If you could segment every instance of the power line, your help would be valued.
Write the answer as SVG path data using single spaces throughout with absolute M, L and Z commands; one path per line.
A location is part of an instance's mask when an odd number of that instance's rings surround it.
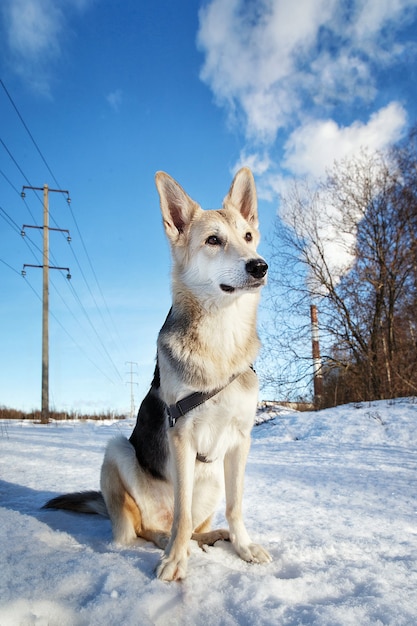
M 0 215 L 7 224 L 21 236 L 23 232 L 19 226 L 7 212 L 0 206 Z M 28 247 L 35 259 L 38 260 L 35 255 L 28 242 L 28 238 L 31 245 L 35 247 L 42 254 L 42 249 L 35 243 L 28 236 L 23 237 L 25 243 Z
M 0 174 L 3 176 L 6 181 L 12 188 L 16 193 L 20 195 L 20 193 L 16 187 L 13 184 L 10 180 L 2 170 L 0 170 Z
M 108 316 L 113 325 L 119 340 L 115 345 L 121 345 L 122 343 L 117 327 L 113 319 L 102 290 L 86 245 L 83 238 L 75 215 L 69 203 L 68 202 L 69 209 L 82 245 L 85 254 Z M 59 183 L 40 148 L 13 99 L 1 78 L 0 83 L 6 95 L 41 159 L 57 186 L 60 187 Z M 104 345 L 102 340 L 91 321 L 81 301 L 72 284 L 68 284 L 78 302 L 101 345 L 117 373 L 118 377 L 122 380 L 122 377 L 117 367 Z M 112 334 L 104 319 L 101 307 L 99 307 L 84 272 L 72 246 L 71 249 L 72 253 L 77 264 L 84 281 L 103 322 L 107 329 L 110 335 Z M 30 181 L 5 143 L 0 138 L 0 141 L 11 159 L 23 177 L 30 185 Z M 2 173 L 5 178 L 15 191 L 17 191 L 7 177 Z M 57 225 L 53 217 L 51 216 L 52 221 Z M 39 202 L 42 202 L 38 195 Z M 32 216 L 33 221 L 36 222 Z M 58 228 L 56 230 L 63 230 Z
M 73 294 L 74 298 L 80 307 L 99 342 L 105 354 L 121 380 L 122 378 L 118 369 L 112 358 L 106 348 L 83 304 L 71 282 L 69 285 Z M 0 206 L 0 217 L 19 234 L 23 233 L 19 226 L 7 212 Z M 28 240 L 29 239 L 30 243 L 42 254 L 43 250 L 26 235 L 24 238 L 24 242 L 28 247 L 37 262 L 36 267 L 42 267 L 42 266 L 30 246 Z M 51 257 L 55 265 L 58 265 L 55 258 L 51 253 Z M 61 297 L 56 287 L 52 280 L 52 284 L 60 297 Z M 84 275 L 83 275 L 85 281 L 88 288 L 89 286 Z M 81 266 L 80 267 L 81 274 L 83 274 Z M 68 305 L 63 300 L 68 309 L 69 309 Z M 11 267 L 6 262 L 3 263 Z M 94 299 L 93 293 L 91 294 L 93 298 Z M 96 302 L 95 303 L 98 309 L 98 306 Z M 108 376 L 105 377 L 110 380 Z M 77 346 L 78 344 L 74 341 Z
M 75 216 L 71 206 L 69 206 L 70 212 L 74 221 L 75 226 L 85 253 L 97 286 L 102 299 L 109 318 L 112 322 L 118 336 L 120 340 L 120 337 L 118 331 L 111 314 L 102 290 L 95 271 L 89 254 L 80 230 Z M 92 296 L 95 303 L 99 311 L 101 311 L 97 304 L 95 300 L 94 296 Z M 102 316 L 103 323 L 107 326 Z M 88 287 L 91 292 L 90 288 Z
M 20 228 L 18 225 L 8 213 L 0 206 L 0 210 L 2 214 L 1 216 L 9 225 L 10 226 L 20 234 Z
M 0 137 L 0 143 L 1 143 L 11 159 L 27 183 L 30 185 L 30 181 L 29 180 L 19 165 L 9 149 L 3 140 Z
M 19 171 L 28 183 L 28 179 L 21 169 L 16 160 L 11 153 L 4 143 L 0 137 L 0 141 L 5 148 L 9 155 L 11 159 L 12 159 Z M 6 181 L 19 196 L 21 195 L 19 191 L 17 189 L 2 170 L 0 170 L 0 172 Z M 24 200 L 25 205 L 28 211 L 31 216 L 32 220 L 36 223 L 36 221 L 34 217 L 27 204 L 26 200 Z
M 113 379 L 110 378 L 96 362 L 92 359 L 90 357 L 84 349 L 74 338 L 64 326 L 53 311 L 49 311 L 51 316 L 77 348 L 92 365 L 112 384 L 115 384 Z M 73 313 L 69 308 L 68 305 L 59 292 L 53 281 L 51 283 L 56 292 L 70 313 L 74 318 L 77 321 Z M 25 275 L 25 282 L 32 291 L 38 300 L 42 303 L 42 299 Z M 0 258 L 0 262 L 2 263 L 21 278 L 22 273 Z
M 69 209 L 72 217 L 89 265 L 109 318 L 119 339 L 119 344 L 122 343 L 118 330 L 108 306 L 90 257 L 75 216 L 70 204 L 68 202 Z M 42 160 L 58 187 L 61 187 L 45 158 L 38 144 L 34 138 L 22 116 L 17 106 L 2 80 L 0 78 L 0 83 L 9 100 L 31 140 Z M 92 296 L 95 304 L 101 315 L 102 316 L 101 310 L 97 303 L 87 282 L 82 271 L 83 277 Z M 80 265 L 73 249 L 72 251 L 79 267 Z M 102 320 L 106 327 L 108 328 L 103 316 Z
M 60 187 L 60 186 L 53 173 L 41 151 L 38 145 L 29 129 L 24 120 L 12 98 L 5 85 L 2 79 L 0 79 L 0 83 L 4 90 L 9 100 L 13 107 L 21 122 L 28 134 L 32 142 L 49 172 L 57 186 Z
M 20 275 L 20 272 L 18 271 L 10 265 L 5 261 L 2 259 L 0 259 L 0 263 L 1 262 L 14 272 L 19 275 Z
M 74 296 L 79 304 L 79 305 L 83 311 L 90 326 L 98 340 L 101 346 L 113 367 L 116 373 L 120 380 L 123 380 L 121 375 L 118 369 L 101 338 L 84 306 L 81 301 L 81 300 L 73 287 L 72 283 L 69 284 Z
M 50 314 L 58 325 L 59 325 L 64 332 L 90 363 L 112 384 L 114 384 L 114 381 L 91 359 L 83 348 L 74 338 L 64 326 L 54 313 L 51 310 Z M 31 289 L 37 298 L 42 302 L 42 298 L 41 297 L 27 279 L 25 276 L 25 282 Z
M 80 328 L 82 331 L 83 329 L 80 320 L 76 316 L 69 306 L 67 300 L 66 301 L 51 278 L 51 284 L 57 296 L 58 296 L 70 315 L 71 315 L 73 319 Z M 91 359 L 87 357 L 95 366 L 101 373 L 104 373 L 100 367 Z M 116 384 L 114 380 L 110 378 L 106 373 L 105 376 L 112 384 Z M 76 346 L 80 347 L 78 343 L 69 335 L 68 331 L 66 331 L 67 335 L 71 338 Z M 73 284 L 66 281 L 66 285 L 73 288 Z M 82 352 L 85 356 L 86 354 L 85 350 L 81 349 Z M 98 347 L 93 344 L 92 342 L 93 347 L 96 348 Z M 56 321 L 60 323 L 55 316 Z M 90 340 L 91 341 L 90 337 L 91 336 L 87 335 Z M 62 324 L 59 325 L 63 328 Z M 78 302 L 80 300 L 75 300 Z M 75 294 L 75 288 L 74 291 Z

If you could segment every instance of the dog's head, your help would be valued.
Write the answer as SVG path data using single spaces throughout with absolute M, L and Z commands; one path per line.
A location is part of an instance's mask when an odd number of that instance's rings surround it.
M 165 230 L 171 246 L 174 263 L 174 279 L 178 280 L 201 300 L 223 297 L 229 299 L 245 293 L 258 291 L 265 284 L 268 266 L 262 257 L 258 255 L 256 250 L 259 240 L 257 204 L 255 183 L 251 171 L 247 168 L 242 168 L 236 175 L 220 210 L 202 210 L 200 206 L 190 198 L 178 183 L 164 172 L 157 172 L 156 180 Z

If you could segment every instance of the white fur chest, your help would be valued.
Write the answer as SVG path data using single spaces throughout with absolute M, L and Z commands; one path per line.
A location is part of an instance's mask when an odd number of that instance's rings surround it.
M 229 449 L 238 446 L 242 437 L 247 437 L 253 426 L 256 411 L 258 387 L 256 374 L 250 370 L 245 376 L 251 380 L 251 385 L 245 384 L 238 380 L 234 381 L 214 397 L 179 419 L 174 427 L 175 431 L 174 436 L 185 436 L 190 443 L 194 447 L 195 453 L 206 457 L 210 460 L 222 460 Z

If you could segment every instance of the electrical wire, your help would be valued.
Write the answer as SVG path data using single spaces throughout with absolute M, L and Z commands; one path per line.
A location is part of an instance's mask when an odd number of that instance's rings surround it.
M 17 233 L 21 236 L 22 231 L 19 226 L 7 212 L 0 205 L 0 215 L 7 224 Z M 29 248 L 35 257 L 34 253 L 29 244 L 29 243 L 37 249 L 42 255 L 43 253 L 42 249 L 34 242 L 29 238 L 23 237 L 25 243 Z
M 28 179 L 18 163 L 7 146 L 4 141 L 0 137 L 0 142 L 19 171 L 29 186 L 31 185 L 30 181 Z
M 105 346 L 101 338 L 91 320 L 81 300 L 71 284 L 72 289 L 71 289 L 76 301 L 79 305 L 99 342 L 105 354 L 112 365 L 121 381 L 123 379 L 114 361 Z M 19 235 L 21 232 L 19 226 L 4 209 L 0 205 L 0 215 Z M 41 255 L 43 254 L 42 249 L 28 237 L 24 236 L 24 242 L 29 248 L 37 263 L 42 265 L 31 248 L 30 244 L 36 248 Z M 54 257 L 51 253 L 50 256 L 55 265 L 59 265 Z M 58 290 L 51 279 L 51 282 L 58 293 Z M 80 269 L 82 271 L 81 266 Z
M 18 225 L 8 213 L 0 206 L 0 210 L 2 214 L 1 217 L 15 230 L 20 234 L 20 229 Z
M 5 261 L 4 260 L 0 258 L 0 262 L 1 262 L 10 269 L 17 274 L 20 275 L 20 273 L 14 268 Z
M 40 157 L 58 188 L 61 188 L 59 183 L 29 128 L 2 80 L 0 78 L 0 83 L 19 119 L 26 131 Z M 117 328 L 112 317 L 90 257 L 79 227 L 74 213 L 69 203 L 68 204 L 71 215 L 73 220 L 85 254 L 92 273 L 102 299 L 109 318 L 112 322 L 117 335 L 119 335 Z M 123 379 L 116 365 L 111 357 L 102 340 L 91 320 L 86 310 L 72 284 L 71 283 L 70 287 L 76 300 L 83 311 L 93 331 L 115 370 L 119 378 Z M 111 335 L 104 318 L 102 312 L 90 287 L 74 249 L 71 246 L 71 250 L 84 281 L 104 324 Z M 0 137 L 0 142 L 19 171 L 28 184 L 28 186 L 32 186 L 15 158 L 2 139 Z M 3 176 L 16 192 L 19 193 L 2 171 Z M 51 221 L 58 226 L 56 220 L 51 215 Z M 42 203 L 41 198 L 37 195 L 38 199 Z M 36 221 L 31 214 L 33 221 Z M 27 240 L 25 244 L 29 245 Z M 32 241 L 31 243 L 37 247 Z M 117 345 L 121 345 L 121 341 Z
M 2 170 L 0 170 L 0 173 L 6 181 L 16 193 L 20 196 L 21 196 L 21 194 L 13 184 Z M 23 197 L 24 203 L 35 225 L 37 225 L 36 219 L 30 209 L 25 199 Z M 4 146 L 4 142 L 0 139 L 1 142 Z M 17 166 L 20 172 L 20 168 L 17 164 Z M 14 162 L 16 162 L 15 161 L 14 157 L 12 157 Z M 9 150 L 7 149 L 8 153 L 10 154 Z
M 101 297 L 108 316 L 112 323 L 119 340 L 119 345 L 123 344 L 116 325 L 112 316 L 103 292 L 100 285 L 99 281 L 83 238 L 74 213 L 69 203 L 68 202 L 69 209 L 89 265 Z M 29 136 L 34 146 L 58 188 L 61 188 L 60 184 L 54 174 L 34 137 L 30 131 L 11 95 L 7 89 L 2 79 L 0 79 L 0 83 L 18 117 Z M 82 272 L 83 277 L 87 285 L 87 287 L 100 314 L 103 322 L 110 334 L 112 334 L 105 321 L 100 308 L 97 303 L 91 289 L 86 281 L 84 273 Z M 73 253 L 80 270 L 81 268 L 80 263 L 76 257 L 75 253 L 72 248 Z
M 108 376 L 98 364 L 90 358 L 84 349 L 74 338 L 64 326 L 54 313 L 50 309 L 49 314 L 61 328 L 73 343 L 90 363 L 112 384 L 116 384 L 114 380 Z M 70 309 L 54 283 L 51 279 L 51 284 L 54 289 L 76 321 L 78 320 Z M 25 282 L 30 288 L 40 302 L 42 302 L 42 298 L 31 284 L 25 277 Z M 8 263 L 0 258 L 0 262 L 2 263 L 12 271 L 19 276 L 23 275 Z M 4 210 L 0 206 L 0 210 Z
M 70 287 L 73 292 L 73 294 L 77 301 L 79 305 L 82 309 L 92 329 L 98 340 L 109 360 L 112 364 L 117 375 L 123 382 L 123 378 L 120 373 L 117 367 L 108 351 L 106 347 L 89 316 L 77 293 L 70 282 L 69 283 Z
M 90 363 L 112 384 L 115 384 L 113 380 L 90 358 L 83 348 L 74 338 L 63 325 L 53 312 L 49 311 L 51 316 L 61 328 L 64 332 Z M 42 302 L 42 299 L 28 280 L 25 277 L 25 282 L 31 289 L 37 298 Z
M 24 120 L 12 98 L 5 85 L 2 79 L 0 79 L 0 83 L 4 90 L 9 100 L 30 138 L 38 153 L 55 182 L 59 189 L 59 185 L 52 171 L 42 153 L 38 145 L 29 129 Z
M 109 360 L 112 366 L 115 370 L 120 380 L 123 380 L 121 375 L 114 361 L 105 346 L 100 336 L 94 326 L 86 310 L 74 288 L 72 288 L 72 292 L 81 309 L 86 317 L 105 354 Z M 0 205 L 0 215 L 8 225 L 20 235 L 20 229 L 18 225 L 4 209 Z M 29 238 L 31 237 L 24 237 L 24 243 L 28 246 L 38 265 L 43 266 L 31 247 L 31 245 L 35 247 L 42 256 L 43 250 Z M 50 282 L 68 308 L 68 306 L 65 302 L 54 283 L 54 282 L 51 278 Z M 18 274 L 20 273 L 4 261 L 1 261 Z M 64 328 L 55 315 L 53 316 L 63 329 Z M 56 261 L 51 254 L 52 261 L 57 265 Z M 74 340 L 75 345 L 79 346 L 79 344 Z M 64 329 L 66 333 L 70 336 L 68 332 Z M 108 376 L 105 377 L 110 380 Z

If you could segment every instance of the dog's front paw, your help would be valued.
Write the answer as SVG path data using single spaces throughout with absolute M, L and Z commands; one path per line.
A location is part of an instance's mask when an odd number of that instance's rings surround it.
M 156 571 L 158 579 L 168 582 L 181 580 L 185 577 L 187 568 L 187 564 L 188 558 L 178 558 L 169 555 L 165 555 L 162 559 Z
M 259 563 L 268 563 L 272 561 L 271 555 L 262 546 L 252 543 L 247 545 L 235 546 L 235 548 L 239 556 L 244 560 L 248 562 Z

